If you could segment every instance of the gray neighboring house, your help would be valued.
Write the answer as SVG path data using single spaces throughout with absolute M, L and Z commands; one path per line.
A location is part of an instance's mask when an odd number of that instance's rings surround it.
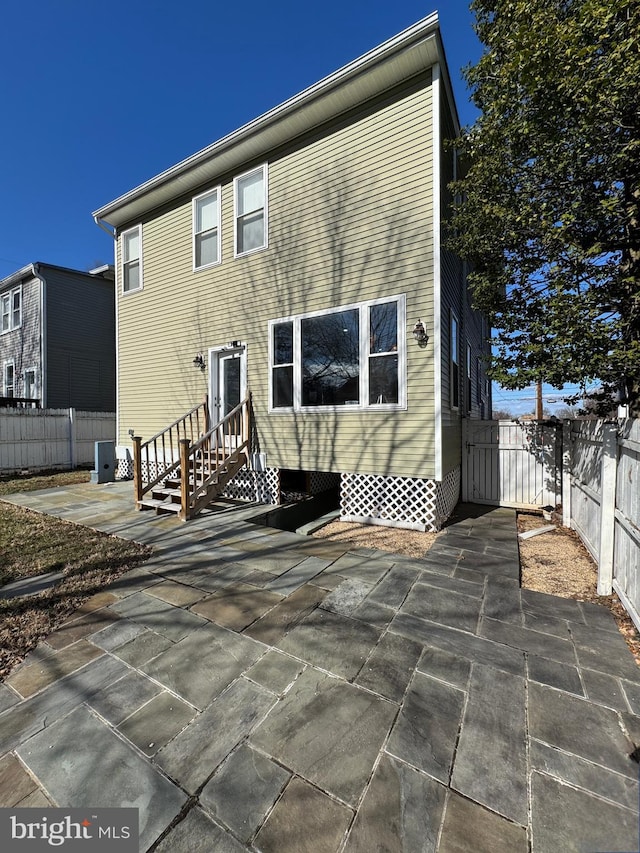
M 35 400 L 41 408 L 73 408 L 86 411 L 115 411 L 115 300 L 114 267 L 108 265 L 86 272 L 35 261 L 0 281 L 0 405 L 13 405 L 11 399 Z

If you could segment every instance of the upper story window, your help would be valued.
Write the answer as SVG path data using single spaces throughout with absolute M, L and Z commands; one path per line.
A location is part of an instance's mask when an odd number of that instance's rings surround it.
M 235 256 L 249 253 L 267 247 L 267 164 L 234 179 L 235 243 Z
M 142 226 L 139 225 L 122 233 L 122 282 L 123 292 L 127 293 L 142 289 Z
M 459 349 L 459 325 L 458 320 L 455 314 L 451 311 L 450 320 L 450 404 L 452 409 L 459 409 L 460 380 Z
M 3 293 L 0 297 L 0 333 L 8 332 L 21 326 L 22 318 L 22 290 L 20 286 Z
M 220 189 L 216 188 L 193 199 L 193 257 L 194 271 L 220 262 Z
M 270 409 L 275 410 L 306 410 L 351 407 L 371 409 L 382 408 L 402 408 L 406 405 L 404 332 L 405 326 L 405 302 L 404 295 L 385 300 L 380 300 L 274 321 L 270 325 L 271 383 Z

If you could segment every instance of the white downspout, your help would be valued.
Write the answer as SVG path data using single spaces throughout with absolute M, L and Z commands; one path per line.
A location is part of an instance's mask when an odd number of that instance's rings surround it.
M 434 385 L 435 407 L 435 480 L 441 483 L 443 474 L 442 445 L 442 360 L 441 315 L 442 305 L 441 294 L 441 199 L 440 138 L 441 134 L 440 121 L 440 65 L 435 63 L 432 70 L 432 159 L 434 196 L 433 201 L 433 276 L 434 298 Z
M 93 216 L 94 220 L 99 227 L 113 239 L 114 263 L 114 283 L 115 339 L 116 377 L 115 388 L 116 404 L 115 402 L 116 414 L 116 444 L 117 446 L 120 434 L 120 411 L 118 403 L 119 397 L 119 352 L 118 341 L 119 337 L 118 314 L 118 300 L 119 296 L 118 283 L 117 248 L 117 231 L 109 229 L 98 216 Z

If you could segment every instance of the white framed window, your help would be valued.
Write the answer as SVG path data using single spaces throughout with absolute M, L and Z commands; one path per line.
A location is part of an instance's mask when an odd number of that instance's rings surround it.
M 3 397 L 15 397 L 15 364 L 13 360 L 4 361 L 3 368 Z
M 36 368 L 29 368 L 24 371 L 23 378 L 24 389 L 23 390 L 23 397 L 29 399 L 38 399 L 37 378 Z
M 453 409 L 458 409 L 460 403 L 459 399 L 460 387 L 459 341 L 459 323 L 457 318 L 452 310 L 450 316 L 450 407 Z
M 406 408 L 406 389 L 405 296 L 401 295 L 272 321 L 269 325 L 270 357 L 270 411 L 305 411 Z
M 220 263 L 221 255 L 220 188 L 218 187 L 193 198 L 193 270 L 199 270 Z
M 124 293 L 134 292 L 142 289 L 143 283 L 142 242 L 142 226 L 138 225 L 121 233 L 122 241 L 121 245 L 122 251 L 122 287 Z
M 268 168 L 265 164 L 234 179 L 234 213 L 235 229 L 234 240 L 235 256 L 241 256 L 267 247 L 268 243 Z
M 0 296 L 0 333 L 8 332 L 20 327 L 22 322 L 22 288 L 19 286 L 7 291 Z

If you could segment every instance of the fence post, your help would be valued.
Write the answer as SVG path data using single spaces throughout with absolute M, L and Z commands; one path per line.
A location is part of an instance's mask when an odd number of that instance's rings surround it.
M 136 504 L 141 501 L 143 497 L 142 476 L 141 443 L 142 439 L 140 436 L 132 436 L 133 448 L 133 470 L 134 492 Z
M 75 408 L 69 408 L 69 455 L 70 467 L 72 470 L 76 468 L 77 453 L 76 446 L 76 429 Z
M 190 441 L 187 437 L 179 440 L 180 464 L 181 488 L 181 506 L 180 517 L 185 521 L 189 520 L 189 506 L 190 500 L 189 490 L 190 468 L 189 457 Z
M 461 500 L 465 503 L 469 501 L 468 474 L 468 419 L 464 418 L 461 421 Z
M 612 594 L 614 551 L 615 517 L 617 466 L 617 424 L 605 423 L 603 427 L 603 448 L 601 472 L 601 525 L 597 589 L 598 595 L 607 596 Z
M 571 508 L 571 478 L 572 472 L 571 468 L 572 462 L 572 421 L 567 419 L 563 421 L 562 428 L 562 521 L 564 527 L 570 528 L 572 515 Z

